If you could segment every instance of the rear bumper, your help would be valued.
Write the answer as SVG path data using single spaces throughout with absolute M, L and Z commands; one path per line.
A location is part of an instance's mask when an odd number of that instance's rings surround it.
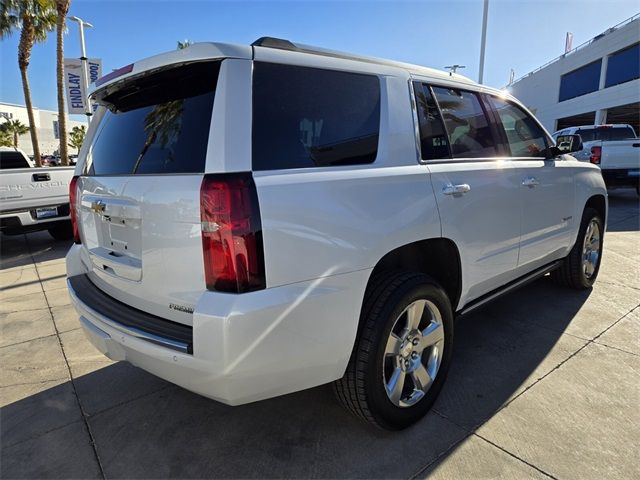
M 633 169 L 603 169 L 601 170 L 603 178 L 607 187 L 637 187 L 640 183 L 640 169 L 637 168 Z
M 33 232 L 34 231 L 45 230 L 53 226 L 57 221 L 70 221 L 69 210 L 69 204 L 52 205 L 58 207 L 59 216 L 42 219 L 35 218 L 35 209 L 29 209 L 16 211 L 0 212 L 0 230 L 9 234 Z
M 238 295 L 204 292 L 196 306 L 193 316 L 193 353 L 187 353 L 159 344 L 125 329 L 119 318 L 108 318 L 81 299 L 72 282 L 68 281 L 71 299 L 80 317 L 81 324 L 87 337 L 96 348 L 113 360 L 125 360 L 157 376 L 195 392 L 230 405 L 236 405 L 289 393 L 330 382 L 343 376 L 356 336 L 360 308 L 370 269 Z M 78 256 L 79 246 L 74 245 L 67 256 L 67 269 L 70 276 L 82 274 Z

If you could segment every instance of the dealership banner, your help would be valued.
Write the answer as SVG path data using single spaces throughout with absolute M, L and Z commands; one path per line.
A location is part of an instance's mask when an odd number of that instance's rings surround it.
M 65 58 L 64 63 L 64 79 L 68 110 L 68 114 L 85 114 L 85 109 L 86 93 L 83 78 L 83 71 L 81 59 L 69 58 Z M 95 82 L 102 74 L 102 60 L 93 58 L 95 59 L 88 59 L 89 84 Z M 92 110 L 95 110 L 95 105 L 92 105 Z

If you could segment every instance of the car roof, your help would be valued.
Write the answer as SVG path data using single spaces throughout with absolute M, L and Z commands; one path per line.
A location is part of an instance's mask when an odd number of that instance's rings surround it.
M 166 52 L 136 61 L 127 67 L 123 73 L 107 80 L 99 79 L 100 84 L 97 88 L 93 83 L 89 93 L 93 94 L 115 84 L 123 82 L 129 78 L 173 64 L 182 64 L 198 61 L 227 58 L 256 59 L 266 58 L 279 59 L 286 61 L 296 57 L 310 60 L 314 63 L 330 64 L 334 61 L 352 62 L 359 70 L 367 65 L 381 67 L 375 69 L 385 74 L 385 68 L 401 70 L 412 76 L 420 76 L 446 84 L 455 84 L 468 87 L 473 87 L 513 98 L 503 91 L 483 86 L 462 75 L 413 64 L 337 51 L 306 45 L 272 37 L 262 37 L 249 45 L 242 45 L 213 42 L 195 43 L 183 49 Z M 371 67 L 365 69 L 371 71 Z

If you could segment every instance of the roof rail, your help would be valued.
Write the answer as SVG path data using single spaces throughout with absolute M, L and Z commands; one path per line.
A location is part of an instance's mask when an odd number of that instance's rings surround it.
M 359 61 L 374 64 L 390 66 L 407 70 L 412 71 L 420 69 L 428 70 L 430 75 L 437 75 L 449 77 L 454 77 L 457 81 L 473 82 L 469 79 L 457 73 L 452 75 L 448 73 L 426 67 L 385 59 L 365 56 L 322 48 L 298 43 L 294 43 L 289 40 L 273 37 L 264 36 L 257 39 L 250 46 L 255 47 L 270 48 L 322 56 Z

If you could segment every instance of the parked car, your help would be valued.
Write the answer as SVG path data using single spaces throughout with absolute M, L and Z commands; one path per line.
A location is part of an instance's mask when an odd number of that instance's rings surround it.
M 47 167 L 36 168 L 32 160 L 21 150 L 8 147 L 0 147 L 0 168 L 3 172 L 0 176 L 0 231 L 6 234 L 17 234 L 42 230 L 47 230 L 57 240 L 67 240 L 73 238 L 69 212 L 69 185 L 73 175 L 73 168 Z
M 622 187 L 633 187 L 640 196 L 640 140 L 631 126 L 627 124 L 613 124 L 609 125 L 592 125 L 571 127 L 556 132 L 552 135 L 560 145 L 569 135 L 580 135 L 582 143 L 582 148 L 573 154 L 577 159 L 590 162 L 600 166 L 606 184 L 609 188 Z
M 386 429 L 405 428 L 426 414 L 442 387 L 452 358 L 455 318 L 548 272 L 559 283 L 578 289 L 590 288 L 598 275 L 607 210 L 606 190 L 599 168 L 561 153 L 539 122 L 515 98 L 460 76 L 413 65 L 300 46 L 285 40 L 262 38 L 250 46 L 206 43 L 141 60 L 98 80 L 92 96 L 100 106 L 89 128 L 70 189 L 75 241 L 66 258 L 69 292 L 89 340 L 109 358 L 129 362 L 182 387 L 233 406 L 333 382 L 338 399 L 358 417 Z

